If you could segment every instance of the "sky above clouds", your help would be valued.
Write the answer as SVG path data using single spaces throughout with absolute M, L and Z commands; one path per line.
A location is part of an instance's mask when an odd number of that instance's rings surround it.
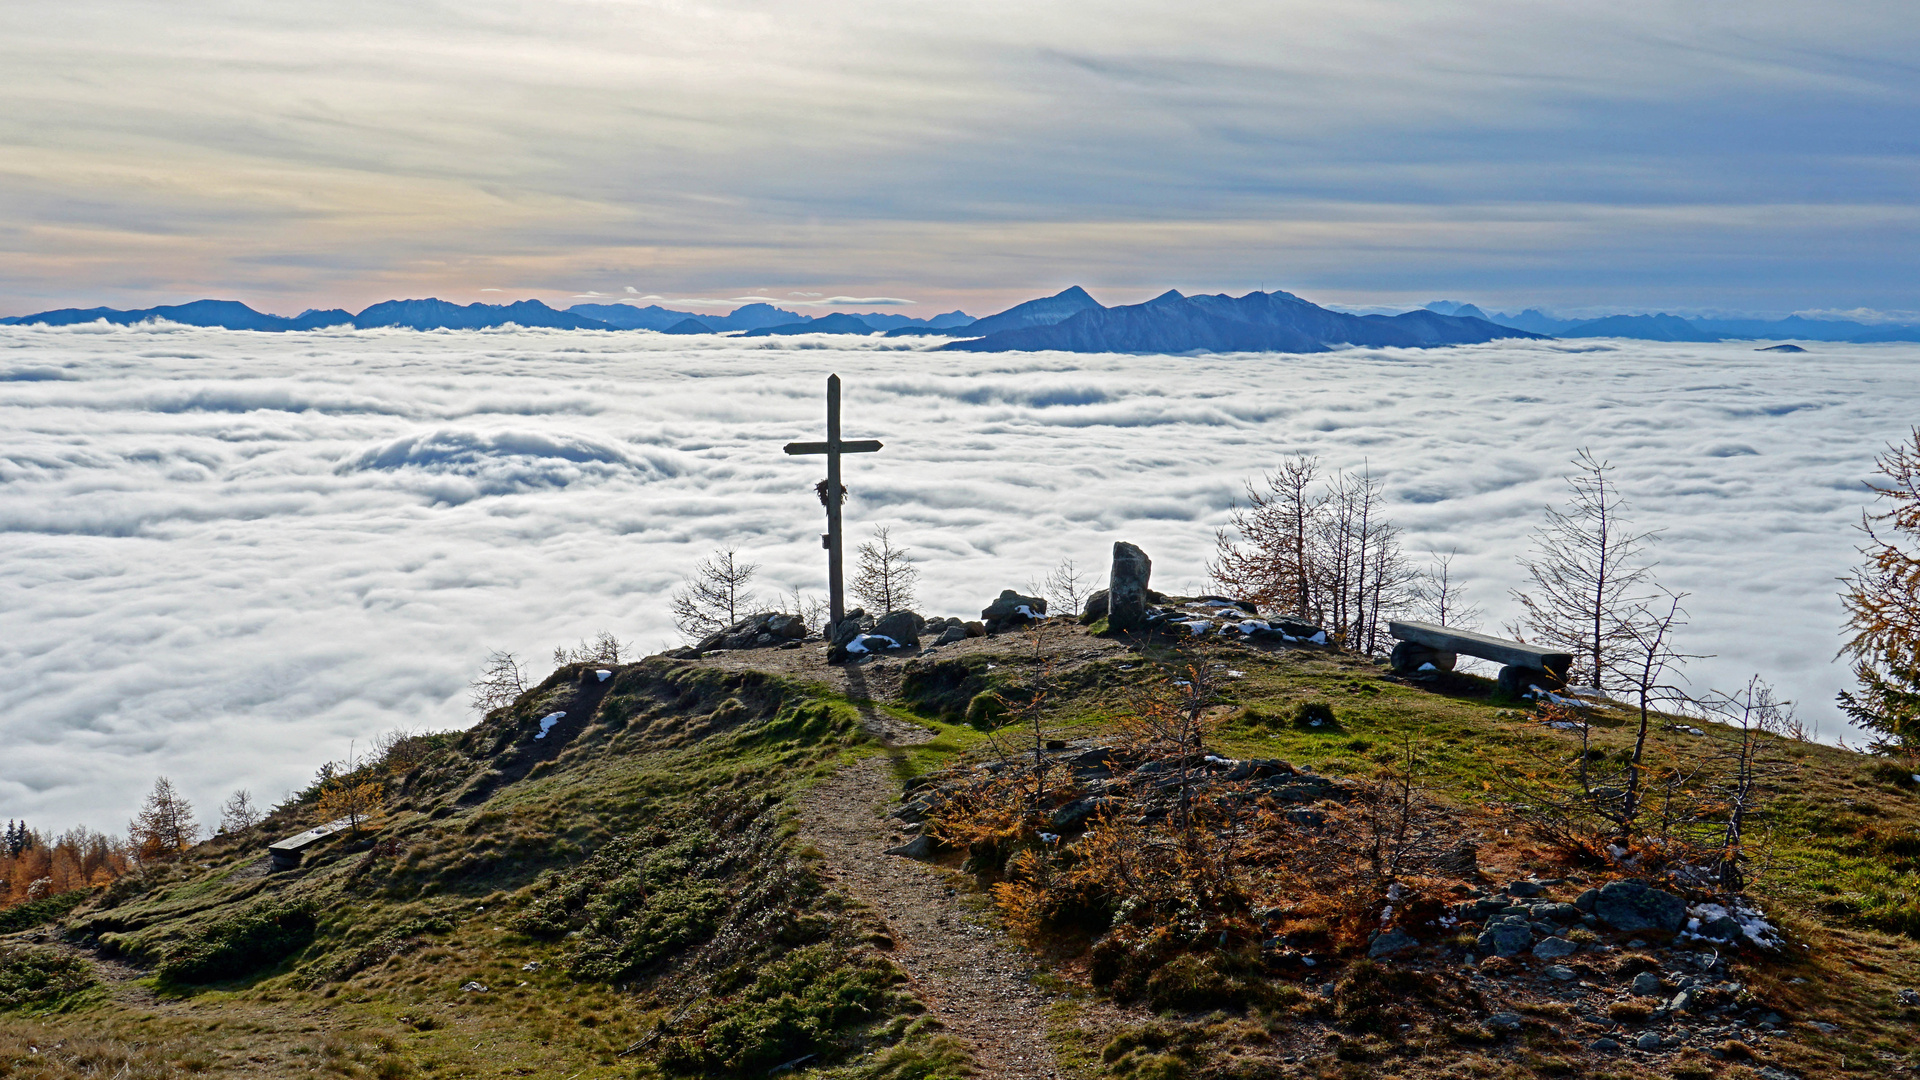
M 1067 555 L 1101 579 L 1115 539 L 1141 544 L 1164 591 L 1203 591 L 1215 536 L 1243 482 L 1295 452 L 1380 476 L 1409 554 L 1458 551 L 1453 568 L 1494 633 L 1512 615 L 1529 533 L 1564 495 L 1566 463 L 1581 446 L 1613 462 L 1637 526 L 1658 531 L 1658 579 L 1688 597 L 1689 690 L 1734 689 L 1758 672 L 1829 739 L 1844 732 L 1832 698 L 1845 685 L 1836 579 L 1852 565 L 1875 452 L 1903 437 L 1920 404 L 1915 345 L 1830 345 L 1799 356 L 1755 352 L 1752 344 L 1506 341 L 1462 348 L 1206 357 L 935 353 L 912 339 L 736 339 L 563 331 L 249 333 L 165 326 L 0 327 L 0 817 L 120 831 L 157 773 L 170 776 L 205 813 L 241 786 L 270 803 L 386 730 L 467 726 L 467 685 L 492 649 L 514 650 L 543 678 L 551 649 L 609 630 L 650 653 L 675 642 L 667 595 L 703 556 L 727 546 L 759 565 L 765 592 L 823 589 L 817 460 L 782 456 L 785 441 L 819 437 L 825 374 L 844 377 L 846 434 L 887 443 L 848 465 L 850 536 L 883 524 L 922 561 L 922 612 L 973 617 L 1004 587 L 1025 588 Z
M 283 312 L 429 294 L 455 300 L 614 298 L 852 300 L 925 316 L 959 306 L 978 314 L 1077 282 L 1112 300 L 1143 299 L 1168 286 L 1204 291 L 1282 287 L 1324 302 L 1414 304 L 1445 296 L 1499 306 L 1746 312 L 1919 310 L 1920 21 L 1900 2 L 1388 2 L 1368 0 L 882 4 L 595 0 L 262 4 L 237 0 L 16 0 L 0 7 L 0 314 L 72 304 L 138 306 L 220 296 Z

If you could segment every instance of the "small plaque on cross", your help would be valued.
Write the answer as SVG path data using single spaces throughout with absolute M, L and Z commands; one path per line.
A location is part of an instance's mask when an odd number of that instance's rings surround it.
M 828 530 L 823 540 L 828 553 L 828 569 L 831 621 L 836 625 L 845 618 L 842 549 L 842 524 L 841 505 L 844 498 L 844 488 L 841 483 L 841 455 L 847 453 L 872 453 L 882 449 L 883 444 L 876 440 L 842 440 L 840 430 L 840 381 L 838 375 L 829 375 L 827 386 L 827 439 L 823 442 L 791 442 L 784 447 L 787 455 L 826 455 L 828 470 L 822 494 L 826 509 Z

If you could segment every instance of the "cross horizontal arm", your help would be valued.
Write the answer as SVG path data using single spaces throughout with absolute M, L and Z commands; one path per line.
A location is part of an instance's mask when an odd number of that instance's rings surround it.
M 860 453 L 879 452 L 883 447 L 883 443 L 877 440 L 858 440 L 856 441 L 842 441 L 837 444 L 825 442 L 794 442 L 785 445 L 784 452 L 789 455 L 810 455 L 827 454 L 836 451 L 843 453 Z

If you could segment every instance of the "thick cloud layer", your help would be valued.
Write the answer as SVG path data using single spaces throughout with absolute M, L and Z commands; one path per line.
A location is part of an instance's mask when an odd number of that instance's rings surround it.
M 1540 507 L 1562 499 L 1565 462 L 1583 445 L 1614 461 L 1641 526 L 1662 529 L 1660 578 L 1693 594 L 1686 650 L 1717 655 L 1692 665 L 1693 687 L 1732 686 L 1758 671 L 1836 734 L 1837 577 L 1850 565 L 1873 456 L 1920 413 L 1915 346 L 1823 346 L 1797 357 L 1754 352 L 1752 344 L 1512 343 L 1432 351 L 1362 350 L 1315 356 L 1148 357 L 929 353 L 917 342 L 816 337 L 757 342 L 540 331 L 257 334 L 205 330 L 5 327 L 0 340 L 0 815 L 118 829 L 156 773 L 167 773 L 206 809 L 240 785 L 272 800 L 382 730 L 465 725 L 465 685 L 493 647 L 534 658 L 607 628 L 651 651 L 672 640 L 665 595 L 698 560 L 723 544 L 762 564 L 766 591 L 822 587 L 816 460 L 783 457 L 784 441 L 819 436 L 824 375 L 845 378 L 847 434 L 888 444 L 848 465 L 853 533 L 884 523 L 923 559 L 928 613 L 972 614 L 1001 589 L 1041 576 L 1065 553 L 1099 573 L 1115 538 L 1146 547 L 1162 588 L 1201 589 L 1213 537 L 1244 479 L 1296 452 L 1383 476 L 1411 552 L 1459 550 L 1457 567 L 1497 628 Z

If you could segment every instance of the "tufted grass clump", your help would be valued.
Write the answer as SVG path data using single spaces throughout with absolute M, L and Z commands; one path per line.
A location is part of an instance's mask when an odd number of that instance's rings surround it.
M 11 948 L 0 952 L 0 1012 L 17 1010 L 56 1011 L 73 1003 L 76 998 L 95 985 L 96 979 L 91 965 L 81 959 L 45 949 Z
M 244 977 L 269 968 L 306 947 L 314 939 L 318 921 L 315 906 L 310 902 L 262 901 L 241 912 L 196 928 L 159 963 L 158 974 L 163 982 L 182 984 L 208 983 Z

